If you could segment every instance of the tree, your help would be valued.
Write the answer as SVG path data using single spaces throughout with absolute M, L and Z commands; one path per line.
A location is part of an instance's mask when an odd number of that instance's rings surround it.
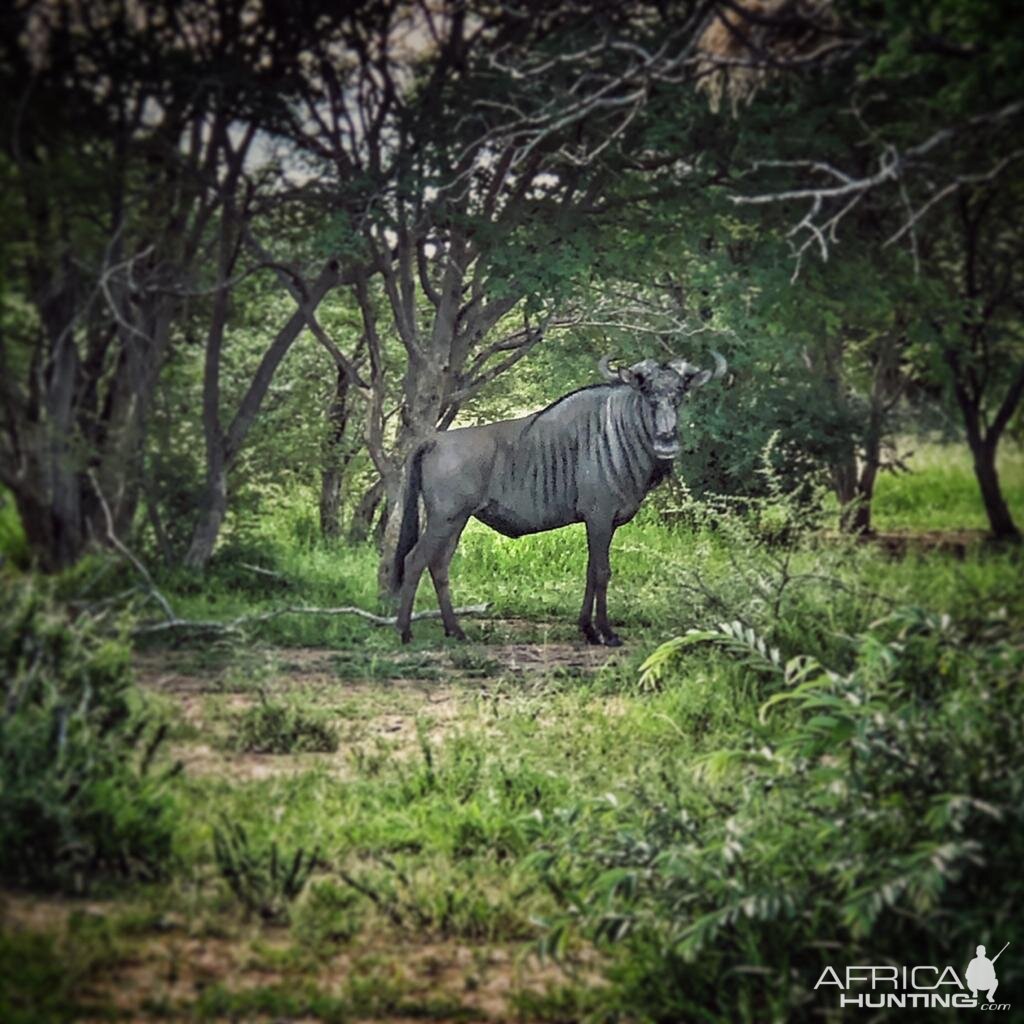
M 77 558 L 93 529 L 98 506 L 83 471 L 93 465 L 120 527 L 130 520 L 136 503 L 139 444 L 158 370 L 171 339 L 173 316 L 184 284 L 183 271 L 201 249 L 203 224 L 213 211 L 190 172 L 217 158 L 214 144 L 187 130 L 203 100 L 175 71 L 155 74 L 153 60 L 162 43 L 160 28 L 139 29 L 119 7 L 28 4 L 7 11 L 0 67 L 11 102 L 3 108 L 5 197 L 4 278 L 9 291 L 2 342 L 4 426 L 3 480 L 13 493 L 31 545 L 45 567 L 58 568 Z
M 916 308 L 904 310 L 908 326 L 926 365 L 943 364 L 963 423 L 993 535 L 1005 538 L 1020 537 L 999 487 L 995 464 L 998 445 L 1024 394 L 1024 363 L 1016 266 L 1021 240 L 1019 216 L 1024 148 L 1018 144 L 1024 119 L 1024 38 L 1006 30 L 1017 12 L 1014 3 L 952 0 L 939 6 L 919 0 L 879 10 L 874 4 L 851 0 L 824 5 L 835 29 L 856 42 L 828 71 L 830 85 L 849 95 L 847 108 L 832 104 L 843 123 L 844 145 L 836 146 L 836 133 L 826 133 L 824 144 L 806 129 L 807 106 L 795 109 L 788 152 L 755 155 L 750 176 L 732 198 L 741 206 L 803 203 L 804 216 L 789 229 L 796 280 L 809 253 L 829 261 L 853 220 L 874 221 L 881 251 L 903 245 L 909 265 L 921 281 Z M 742 26 L 764 20 L 751 4 L 727 4 Z M 764 63 L 756 45 L 741 42 L 739 64 L 755 67 Z M 742 77 L 736 87 L 745 96 Z
M 355 259 L 364 265 L 354 287 L 367 349 L 365 440 L 392 509 L 396 508 L 405 457 L 432 431 L 450 426 L 468 401 L 524 359 L 551 329 L 570 318 L 564 307 L 573 285 L 593 271 L 604 206 L 599 201 L 612 169 L 636 158 L 629 148 L 653 88 L 685 75 L 695 36 L 708 15 L 703 4 L 682 5 L 669 16 L 654 4 L 594 9 L 591 4 L 474 6 L 454 2 L 402 4 L 382 0 L 354 16 L 344 34 L 350 57 L 343 86 L 336 63 L 324 62 L 309 82 L 294 124 L 294 138 L 317 169 L 309 188 L 334 202 L 334 222 L 359 239 Z M 381 568 L 389 562 L 398 517 L 391 516 Z M 397 394 L 397 423 L 388 418 L 386 395 Z
M 247 162 L 275 115 L 305 46 L 317 42 L 324 19 L 316 9 L 267 8 L 255 19 L 248 5 L 157 2 L 136 5 L 38 1 L 6 10 L 0 56 L 4 92 L 14 100 L 3 108 L 5 200 L 4 265 L 4 330 L 0 342 L 2 422 L 0 478 L 13 493 L 31 545 L 44 566 L 55 569 L 75 561 L 96 529 L 100 501 L 91 479 L 108 500 L 119 532 L 131 525 L 142 488 L 143 445 L 156 384 L 186 309 L 209 298 L 208 347 L 210 372 L 203 412 L 212 455 L 206 520 L 217 514 L 221 478 L 258 409 L 261 390 L 284 342 L 272 351 L 228 430 L 220 431 L 217 412 L 219 358 L 242 227 L 253 217 L 260 184 L 249 175 Z M 213 265 L 212 283 L 202 269 Z
M 991 183 L 960 190 L 940 236 L 922 245 L 925 260 L 945 294 L 934 294 L 932 331 L 925 335 L 929 349 L 941 351 L 943 376 L 952 391 L 963 422 L 975 472 L 993 536 L 1009 541 L 1021 538 L 1001 489 L 996 464 L 997 449 L 1024 397 L 1024 278 L 1021 268 L 1024 257 L 1024 234 L 1020 227 L 1024 209 L 1024 179 Z

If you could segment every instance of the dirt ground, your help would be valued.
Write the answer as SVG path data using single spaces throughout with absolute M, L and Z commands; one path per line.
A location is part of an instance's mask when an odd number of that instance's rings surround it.
M 231 935 L 201 934 L 181 914 L 165 914 L 149 934 L 136 938 L 118 953 L 116 967 L 102 971 L 81 990 L 82 1004 L 97 1006 L 97 1015 L 77 1018 L 84 1021 L 117 1019 L 127 1021 L 192 1019 L 188 1007 L 208 988 L 223 982 L 235 993 L 262 987 L 316 986 L 318 992 L 341 995 L 343 983 L 355 976 L 376 980 L 382 985 L 401 985 L 403 1000 L 412 1006 L 445 997 L 459 1006 L 458 1022 L 517 1020 L 509 1010 L 510 997 L 524 989 L 538 994 L 564 985 L 569 979 L 565 966 L 542 963 L 515 945 L 475 945 L 456 941 L 377 946 L 360 943 L 358 948 L 319 959 L 311 971 L 309 962 L 302 965 L 301 981 L 287 955 L 291 945 L 286 930 L 270 935 L 265 929 L 233 930 Z M 72 915 L 101 919 L 119 911 L 116 902 L 50 899 L 0 892 L 0 918 L 5 929 L 63 934 Z M 418 1012 L 411 1016 L 373 1016 L 373 1020 L 396 1024 L 423 1018 Z M 593 973 L 591 967 L 577 966 L 576 977 Z M 316 1018 L 286 1017 L 289 1022 Z
M 466 698 L 490 696 L 497 686 L 510 683 L 526 690 L 557 673 L 591 674 L 622 656 L 612 649 L 565 642 L 539 643 L 513 642 L 380 656 L 376 666 L 384 669 L 384 678 L 360 679 L 358 669 L 348 678 L 338 650 L 317 648 L 291 648 L 264 652 L 266 660 L 257 683 L 227 671 L 219 675 L 190 665 L 194 656 L 166 651 L 139 656 L 136 675 L 143 687 L 174 702 L 197 738 L 172 745 L 172 753 L 191 774 L 214 774 L 241 781 L 304 771 L 316 765 L 342 778 L 351 778 L 360 755 L 383 752 L 398 758 L 418 753 L 421 729 L 432 742 L 441 741 L 461 724 Z M 215 730 L 215 720 L 239 712 L 261 698 L 259 694 L 280 695 L 304 691 L 311 702 L 329 708 L 334 721 L 340 724 L 343 742 L 336 754 L 253 754 L 225 751 L 207 740 Z

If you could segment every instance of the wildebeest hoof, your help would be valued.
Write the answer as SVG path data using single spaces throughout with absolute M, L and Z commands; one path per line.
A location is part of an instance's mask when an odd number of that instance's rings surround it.
M 466 641 L 467 637 L 464 631 L 460 627 L 456 627 L 451 630 L 445 630 L 446 637 L 461 641 Z
M 605 646 L 612 647 L 618 647 L 623 645 L 622 639 L 617 635 L 613 633 L 608 633 L 603 636 L 602 641 Z
M 602 645 L 603 642 L 601 637 L 596 630 L 591 627 L 581 625 L 580 629 L 587 643 L 591 645 Z
M 407 630 L 400 634 L 400 639 L 402 644 L 408 644 L 412 641 L 412 636 L 411 631 Z

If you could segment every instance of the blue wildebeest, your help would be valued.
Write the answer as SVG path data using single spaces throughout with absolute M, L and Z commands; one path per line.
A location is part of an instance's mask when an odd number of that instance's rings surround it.
M 471 515 L 510 538 L 582 522 L 586 524 L 589 555 L 586 588 L 578 625 L 589 643 L 616 646 L 622 643 L 608 622 L 606 596 L 610 576 L 609 547 L 615 529 L 633 518 L 647 492 L 668 475 L 678 450 L 677 425 L 679 405 L 688 392 L 725 373 L 726 361 L 715 352 L 716 371 L 702 370 L 679 358 L 662 365 L 650 358 L 630 367 L 611 370 L 606 356 L 599 364 L 605 382 L 573 391 L 537 413 L 522 418 L 438 433 L 413 451 L 406 468 L 403 515 L 392 573 L 392 588 L 399 591 L 397 624 L 403 643 L 411 640 L 410 617 L 417 587 L 424 568 L 431 572 L 447 636 L 464 637 L 452 609 L 447 570 L 463 529 Z M 423 533 L 419 533 L 419 499 L 422 494 L 426 517 Z

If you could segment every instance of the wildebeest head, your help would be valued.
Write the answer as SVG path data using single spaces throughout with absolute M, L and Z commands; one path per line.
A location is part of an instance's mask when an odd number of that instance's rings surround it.
M 629 385 L 639 391 L 646 401 L 650 413 L 653 438 L 653 452 L 658 459 L 667 460 L 674 459 L 680 449 L 677 433 L 678 423 L 678 409 L 683 399 L 690 391 L 724 375 L 727 369 L 726 360 L 715 351 L 715 371 L 703 370 L 681 358 L 673 359 L 663 365 L 652 359 L 647 359 L 628 367 L 611 368 L 607 355 L 600 360 L 599 369 L 606 380 Z

